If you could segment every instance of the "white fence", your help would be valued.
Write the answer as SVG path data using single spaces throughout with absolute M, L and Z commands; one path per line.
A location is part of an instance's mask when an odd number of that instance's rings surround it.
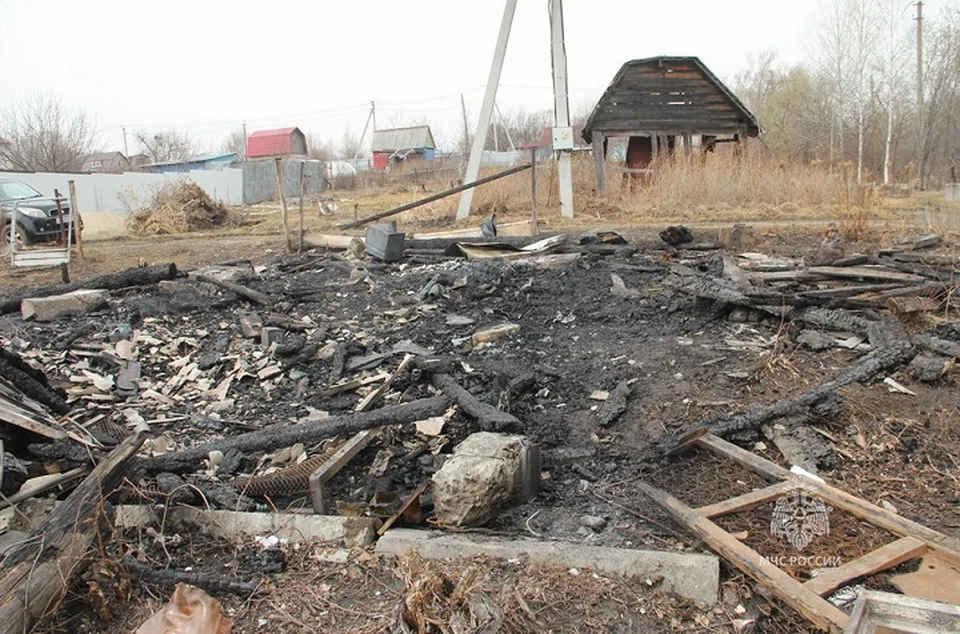
M 216 171 L 193 170 L 183 173 L 160 173 L 126 172 L 119 174 L 54 173 L 32 172 L 0 172 L 0 177 L 7 176 L 23 181 L 47 196 L 53 196 L 55 188 L 65 197 L 69 196 L 68 181 L 74 180 L 80 213 L 97 211 L 121 214 L 136 209 L 149 200 L 153 193 L 167 183 L 190 179 L 203 189 L 214 199 L 230 205 L 243 205 L 243 170 L 230 168 Z

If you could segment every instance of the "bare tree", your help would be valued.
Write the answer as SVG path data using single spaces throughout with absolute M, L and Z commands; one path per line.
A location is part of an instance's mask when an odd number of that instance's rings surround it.
M 73 110 L 64 105 L 60 97 L 50 93 L 36 93 L 31 96 L 16 99 L 1 113 L 0 120 L 0 162 L 11 169 L 29 171 L 77 171 L 81 169 L 84 157 L 95 149 L 95 124 L 83 110 Z
M 158 163 L 189 160 L 199 154 L 199 145 L 186 132 L 170 129 L 165 131 L 153 133 L 138 131 L 135 137 L 142 147 L 144 152 L 150 157 L 151 162 Z
M 360 141 L 352 132 L 349 128 L 344 131 L 337 154 L 342 158 L 352 158 L 360 153 L 362 149 L 360 146 Z
M 540 140 L 545 129 L 551 125 L 553 118 L 553 113 L 549 110 L 531 112 L 523 108 L 501 112 L 499 117 L 494 117 L 492 133 L 488 136 L 486 149 L 504 148 L 509 147 L 511 140 L 515 146 L 534 143 Z
M 878 40 L 877 67 L 881 78 L 879 94 L 886 113 L 886 131 L 884 143 L 883 174 L 883 184 L 890 184 L 893 168 L 893 145 L 895 122 L 898 104 L 909 100 L 909 96 L 903 88 L 908 85 L 907 69 L 910 59 L 910 44 L 909 31 L 904 26 L 909 23 L 903 20 L 904 9 L 901 0 L 885 0 L 877 6 L 880 36 Z
M 814 34 L 815 50 L 815 64 L 826 85 L 828 98 L 829 110 L 825 115 L 830 117 L 830 160 L 844 159 L 844 120 L 848 112 L 851 101 L 848 90 L 852 73 L 850 60 L 851 46 L 849 35 L 849 14 L 845 9 L 844 0 L 831 0 L 821 5 L 817 26 Z
M 308 156 L 310 159 L 327 160 L 332 160 L 337 157 L 337 150 L 330 142 L 321 140 L 318 135 L 313 134 L 308 137 Z
M 246 155 L 246 137 L 244 127 L 238 127 L 231 132 L 221 143 L 220 150 L 224 153 L 232 153 L 236 155 L 238 159 L 243 160 Z

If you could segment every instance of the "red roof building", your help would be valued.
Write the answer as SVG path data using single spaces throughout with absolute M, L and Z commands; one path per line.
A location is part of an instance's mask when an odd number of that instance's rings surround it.
M 303 156 L 307 155 L 307 149 L 306 138 L 303 132 L 296 127 L 257 131 L 248 136 L 246 143 L 246 155 L 247 159 L 293 155 Z

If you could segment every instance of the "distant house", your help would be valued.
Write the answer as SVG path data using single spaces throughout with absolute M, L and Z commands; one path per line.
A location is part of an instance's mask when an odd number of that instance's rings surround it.
M 305 134 L 297 126 L 279 129 L 256 131 L 249 135 L 246 142 L 246 155 L 247 159 L 287 156 L 306 156 L 308 152 Z
M 127 157 L 122 153 L 118 151 L 113 152 L 91 153 L 84 158 L 81 168 L 82 172 L 105 173 L 120 173 L 130 169 L 130 163 Z
M 670 57 L 662 56 L 628 61 L 623 65 L 594 108 L 584 127 L 582 138 L 593 145 L 598 191 L 604 191 L 606 170 L 637 175 L 654 173 L 659 156 L 672 156 L 681 145 L 688 154 L 696 146 L 703 152 L 712 151 L 717 143 L 732 142 L 742 152 L 748 138 L 758 136 L 761 130 L 758 120 L 735 95 L 696 57 Z M 625 168 L 611 169 L 605 163 L 609 140 L 627 138 Z
M 148 163 L 139 167 L 141 171 L 156 173 L 179 172 L 187 172 L 193 170 L 220 170 L 232 166 L 236 161 L 238 156 L 234 153 L 228 153 L 219 155 L 198 158 L 181 161 L 174 161 L 155 163 Z
M 397 164 L 412 158 L 419 158 L 426 161 L 434 161 L 436 153 L 436 145 L 429 126 L 410 127 L 376 130 L 373 134 L 371 150 L 373 155 L 373 166 L 375 170 L 385 170 L 392 165 Z
M 144 165 L 150 163 L 150 159 L 149 155 L 145 154 L 136 154 L 128 157 L 129 165 L 130 169 L 134 170 L 138 170 Z

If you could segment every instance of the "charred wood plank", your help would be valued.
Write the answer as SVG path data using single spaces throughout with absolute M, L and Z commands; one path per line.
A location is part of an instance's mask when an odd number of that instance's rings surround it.
M 432 376 L 432 383 L 471 416 L 476 418 L 481 428 L 488 431 L 522 431 L 525 427 L 522 422 L 511 414 L 482 401 L 461 386 L 451 375 L 439 373 Z
M 758 272 L 753 277 L 769 282 L 774 281 L 813 281 L 832 278 L 855 279 L 886 281 L 906 283 L 920 283 L 926 281 L 926 277 L 911 273 L 907 273 L 896 270 L 885 270 L 881 268 L 873 268 L 865 266 L 842 267 L 830 266 L 816 266 L 805 269 L 793 271 Z
M 177 267 L 174 263 L 163 265 L 132 268 L 117 273 L 100 276 L 89 280 L 30 290 L 17 296 L 11 296 L 0 298 L 0 314 L 7 314 L 19 311 L 23 298 L 44 297 L 58 295 L 81 289 L 92 289 L 115 290 L 136 286 L 142 286 L 157 283 L 164 280 L 174 280 L 179 274 Z
M 354 434 L 361 431 L 378 427 L 412 422 L 442 414 L 450 403 L 446 397 L 439 396 L 381 408 L 368 412 L 352 414 L 292 425 L 285 423 L 271 425 L 255 431 L 194 446 L 184 450 L 145 459 L 142 464 L 148 471 L 155 472 L 163 471 L 182 472 L 196 469 L 209 452 L 215 450 L 226 452 L 233 450 L 243 452 L 266 451 L 298 443 L 313 443 L 323 439 L 343 434 Z
M 889 268 L 895 269 L 908 274 L 916 275 L 942 282 L 948 282 L 955 280 L 960 270 L 953 266 L 941 266 L 936 264 L 921 262 L 913 263 L 900 261 L 885 257 L 877 257 L 874 262 Z
M 63 503 L 55 509 L 41 526 L 26 540 L 9 551 L 0 565 L 4 571 L 0 580 L 0 632 L 26 632 L 55 606 L 67 591 L 72 579 L 81 574 L 89 563 L 87 556 L 96 536 L 107 523 L 103 522 L 103 502 L 120 484 L 134 455 L 144 440 L 140 434 L 127 439 L 103 459 Z

